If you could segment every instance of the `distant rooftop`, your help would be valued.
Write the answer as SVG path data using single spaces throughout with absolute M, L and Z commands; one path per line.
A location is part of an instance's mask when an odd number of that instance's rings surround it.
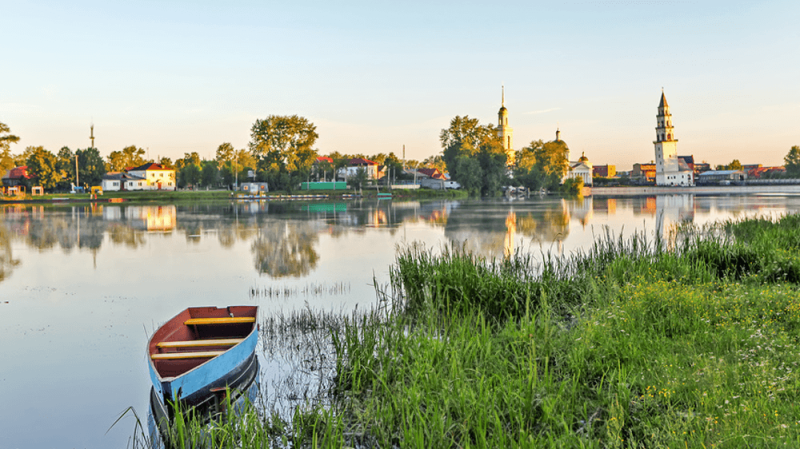
M 700 177 L 708 176 L 736 174 L 742 174 L 745 172 L 741 170 L 713 170 L 711 171 L 707 171 L 699 174 Z

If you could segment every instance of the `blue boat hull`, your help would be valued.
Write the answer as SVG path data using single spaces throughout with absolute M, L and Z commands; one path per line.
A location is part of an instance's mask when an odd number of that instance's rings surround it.
M 149 364 L 151 379 L 156 390 L 164 400 L 185 400 L 193 396 L 209 394 L 209 389 L 218 386 L 225 386 L 226 379 L 236 375 L 254 354 L 258 335 L 255 329 L 245 340 L 227 351 L 180 376 L 173 378 L 162 379 L 156 371 L 152 359 Z
M 239 414 L 248 402 L 253 404 L 258 396 L 260 372 L 257 358 L 254 354 L 247 362 L 243 370 L 232 377 L 228 377 L 227 389 L 203 398 L 186 398 L 178 403 L 183 410 L 187 410 L 192 407 L 195 417 L 207 421 L 216 416 L 225 417 L 224 408 L 229 402 L 235 414 Z M 150 413 L 148 417 L 148 424 L 150 436 L 153 442 L 167 439 L 170 424 L 174 418 L 174 405 L 170 402 L 164 402 L 162 396 L 157 393 L 154 386 L 150 393 Z M 224 394 L 231 394 L 230 400 Z
M 257 315 L 257 306 L 232 306 L 227 308 L 201 307 L 187 309 L 166 323 L 155 332 L 149 343 L 149 371 L 154 390 L 164 403 L 175 401 L 196 403 L 211 395 L 213 390 L 231 385 L 231 380 L 236 379 L 253 363 L 258 337 L 258 328 L 255 322 Z M 199 320 L 214 321 L 214 323 L 194 323 Z M 249 320 L 249 322 L 230 322 L 233 320 Z

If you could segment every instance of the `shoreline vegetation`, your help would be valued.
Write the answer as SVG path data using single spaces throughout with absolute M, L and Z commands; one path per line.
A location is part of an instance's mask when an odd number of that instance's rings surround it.
M 29 203 L 52 203 L 56 204 L 78 202 L 116 202 L 115 200 L 122 202 L 192 201 L 221 200 L 229 200 L 236 199 L 236 194 L 244 195 L 244 192 L 236 192 L 229 190 L 180 190 L 178 191 L 148 191 L 126 192 L 107 192 L 94 198 L 89 194 L 72 194 L 68 193 L 54 194 L 46 194 L 39 196 L 24 195 L 23 197 L 0 197 L 0 204 Z M 415 190 L 396 190 L 392 192 L 381 191 L 382 194 L 393 193 L 392 198 L 399 199 L 468 199 L 468 192 L 460 190 L 413 189 Z M 346 195 L 358 195 L 352 188 L 345 190 L 277 191 L 265 193 L 264 200 L 289 200 L 291 196 L 314 195 L 327 195 L 329 200 L 337 200 Z M 359 198 L 378 198 L 378 191 L 365 189 Z
M 542 261 L 521 253 L 504 260 L 488 260 L 453 246 L 437 252 L 413 245 L 400 250 L 390 273 L 390 285 L 378 289 L 377 307 L 332 318 L 324 312 L 305 311 L 285 320 L 265 324 L 265 348 L 278 339 L 312 355 L 297 357 L 320 364 L 307 375 L 321 377 L 318 389 L 282 412 L 273 407 L 253 408 L 218 425 L 204 426 L 190 419 L 175 426 L 182 433 L 172 441 L 200 441 L 211 447 L 449 447 L 718 448 L 800 446 L 800 349 L 800 214 L 769 218 L 754 218 L 678 228 L 666 238 L 600 236 L 590 249 L 562 258 L 542 254 Z

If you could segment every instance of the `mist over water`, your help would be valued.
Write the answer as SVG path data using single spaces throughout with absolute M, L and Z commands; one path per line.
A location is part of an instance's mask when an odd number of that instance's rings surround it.
M 639 231 L 664 234 L 680 223 L 702 224 L 722 219 L 800 211 L 800 197 L 784 195 L 714 196 L 671 195 L 667 196 L 568 199 L 548 198 L 521 200 L 403 202 L 377 201 L 294 203 L 214 203 L 140 205 L 86 205 L 72 206 L 12 205 L 0 207 L 0 343 L 0 388 L 9 407 L 0 408 L 0 449 L 22 447 L 123 447 L 131 434 L 132 420 L 105 431 L 128 405 L 146 415 L 149 384 L 145 346 L 150 333 L 185 307 L 200 305 L 258 304 L 264 317 L 305 309 L 345 312 L 376 304 L 374 280 L 385 283 L 398 246 L 418 242 L 435 249 L 453 242 L 487 257 L 502 257 L 515 251 L 568 253 L 587 247 L 607 229 L 615 234 Z M 274 380 L 286 374 L 286 367 L 262 362 L 262 379 Z M 261 352 L 276 351 L 272 340 Z

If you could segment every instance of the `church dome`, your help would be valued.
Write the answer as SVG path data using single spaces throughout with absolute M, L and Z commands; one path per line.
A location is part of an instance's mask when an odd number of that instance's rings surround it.
M 580 162 L 587 162 L 590 160 L 585 156 L 585 152 L 582 152 L 582 156 L 578 159 Z

